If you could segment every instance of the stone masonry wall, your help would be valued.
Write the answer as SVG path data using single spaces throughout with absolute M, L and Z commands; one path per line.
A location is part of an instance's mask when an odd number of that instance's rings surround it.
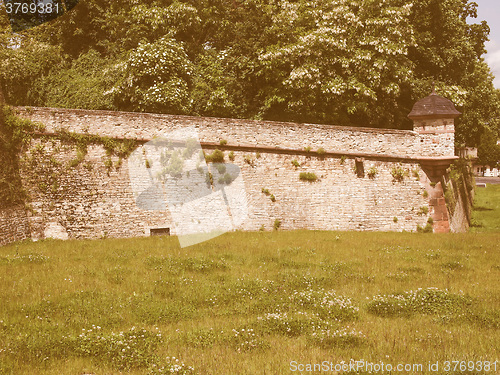
M 0 210 L 0 246 L 2 246 L 15 241 L 21 241 L 30 238 L 30 233 L 28 220 L 24 205 L 21 205 Z
M 349 152 L 392 155 L 402 157 L 413 157 L 420 154 L 419 134 L 411 131 L 385 129 L 340 127 L 339 126 L 231 119 L 120 112 L 42 108 L 25 108 L 21 107 L 17 109 L 22 116 L 44 124 L 48 133 L 60 128 L 68 128 L 77 133 L 84 132 L 112 137 L 151 139 L 177 129 L 193 126 L 197 128 L 201 142 L 218 142 L 222 139 L 226 139 L 229 145 L 245 145 L 275 147 L 293 149 L 303 149 L 309 147 L 316 149 L 321 147 L 328 151 L 343 153 Z
M 283 229 L 413 231 L 419 226 L 424 227 L 428 218 L 434 214 L 434 207 L 425 193 L 431 181 L 419 164 L 418 158 L 422 156 L 422 135 L 412 131 L 360 128 L 349 128 L 321 125 L 115 112 L 37 108 L 17 108 L 21 115 L 44 124 L 46 134 L 62 128 L 73 132 L 97 134 L 103 136 L 149 140 L 166 132 L 191 126 L 196 127 L 203 146 L 209 153 L 222 138 L 228 142 L 225 148 L 226 160 L 230 149 L 234 154 L 234 163 L 240 168 L 248 204 L 248 218 L 236 228 L 246 230 L 272 229 L 275 221 L 279 220 Z M 128 161 L 108 156 L 102 146 L 90 145 L 86 156 L 78 165 L 70 166 L 77 154 L 76 146 L 63 143 L 49 136 L 35 139 L 23 157 L 21 174 L 24 186 L 31 198 L 30 209 L 27 214 L 32 238 L 88 238 L 148 236 L 152 228 L 168 228 L 175 234 L 169 210 L 144 211 L 137 206 L 129 174 Z M 299 180 L 299 172 L 313 172 L 319 179 L 314 182 Z M 436 145 L 438 157 L 449 155 L 449 145 Z M 325 148 L 326 155 L 305 152 L 304 147 Z M 360 174 L 355 171 L 356 160 L 363 165 L 364 173 Z M 403 173 L 401 180 L 394 179 L 395 169 Z M 275 198 L 274 202 L 261 189 L 267 189 Z M 291 160 L 296 160 L 301 166 L 295 167 Z M 223 211 L 226 207 L 215 207 L 215 211 Z
M 36 240 L 48 237 L 62 239 L 75 238 L 131 237 L 148 235 L 151 227 L 168 227 L 171 221 L 168 211 L 160 212 L 143 211 L 138 209 L 131 191 L 127 168 L 121 165 L 117 157 L 109 158 L 113 163 L 111 168 L 106 167 L 105 162 L 108 158 L 104 149 L 100 146 L 90 146 L 84 160 L 78 166 L 68 167 L 69 162 L 76 157 L 76 147 L 55 141 L 36 140 L 31 146 L 22 163 L 21 175 L 31 200 L 28 216 L 31 229 L 31 237 Z

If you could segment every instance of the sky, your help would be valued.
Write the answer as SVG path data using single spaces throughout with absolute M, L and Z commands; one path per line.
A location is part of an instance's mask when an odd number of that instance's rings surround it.
M 496 77 L 494 83 L 496 88 L 500 88 L 500 0 L 474 0 L 478 5 L 478 18 L 472 21 L 473 23 L 477 23 L 483 20 L 486 20 L 490 28 L 490 40 L 486 44 L 487 53 L 485 58 L 491 69 L 495 77 Z

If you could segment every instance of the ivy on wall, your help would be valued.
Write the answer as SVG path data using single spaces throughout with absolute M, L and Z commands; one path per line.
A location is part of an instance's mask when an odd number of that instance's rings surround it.
M 0 172 L 0 208 L 7 208 L 27 201 L 27 195 L 22 186 L 20 170 L 24 166 L 36 179 L 38 188 L 42 191 L 56 194 L 59 190 L 59 177 L 64 170 L 75 168 L 84 160 L 90 144 L 100 145 L 106 150 L 107 158 L 104 163 L 109 172 L 113 165 L 108 163 L 112 155 L 118 157 L 117 168 L 122 165 L 121 160 L 128 157 L 138 146 L 138 142 L 133 139 L 117 139 L 91 134 L 80 134 L 61 129 L 52 134 L 45 134 L 43 125 L 18 117 L 12 108 L 3 105 L 0 112 L 0 161 L 1 165 Z M 66 164 L 54 158 L 58 149 L 51 153 L 47 152 L 42 142 L 28 149 L 36 137 L 44 141 L 52 141 L 53 146 L 57 140 L 63 145 L 76 148 L 76 156 Z M 20 158 L 23 153 L 24 157 Z
M 0 162 L 1 166 L 0 171 L 0 208 L 7 208 L 24 202 L 26 194 L 22 187 L 21 179 L 19 173 L 19 154 L 25 145 L 29 143 L 31 139 L 30 135 L 35 131 L 40 131 L 44 129 L 41 126 L 30 121 L 17 117 L 9 106 L 2 106 L 0 109 Z

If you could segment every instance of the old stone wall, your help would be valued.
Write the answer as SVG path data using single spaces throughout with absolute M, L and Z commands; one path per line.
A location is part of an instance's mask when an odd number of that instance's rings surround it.
M 79 238 L 128 237 L 148 235 L 151 227 L 168 227 L 171 221 L 168 211 L 158 212 L 146 212 L 138 208 L 131 190 L 128 169 L 124 167 L 119 158 L 108 156 L 102 146 L 89 146 L 87 155 L 77 166 L 70 166 L 70 162 L 77 156 L 76 146 L 51 140 L 39 140 L 34 141 L 23 160 L 21 174 L 31 202 L 28 217 L 31 229 L 31 237 L 36 240 L 48 237 L 61 239 Z M 111 159 L 111 165 L 105 163 Z
M 30 231 L 28 219 L 24 205 L 16 206 L 4 209 L 0 209 L 0 246 L 2 246 L 15 241 L 21 241 L 30 238 Z
M 418 133 L 420 138 L 419 141 L 420 146 L 419 155 L 424 156 L 436 157 L 443 156 L 454 156 L 455 152 L 454 147 L 454 134 L 455 130 L 453 121 L 450 119 L 437 119 L 429 120 L 423 119 L 425 120 L 416 120 L 414 123 L 414 130 Z
M 415 231 L 417 226 L 424 227 L 440 208 L 430 200 L 443 198 L 442 190 L 429 194 L 431 180 L 420 166 L 419 157 L 431 155 L 448 156 L 450 146 L 445 138 L 441 144 L 413 131 L 361 128 L 350 128 L 322 125 L 116 112 L 38 108 L 17 108 L 20 115 L 45 125 L 45 135 L 35 137 L 21 161 L 23 185 L 30 197 L 30 207 L 24 218 L 29 224 L 29 236 L 34 239 L 53 238 L 86 238 L 146 236 L 159 229 L 175 234 L 172 215 L 166 208 L 149 210 L 138 207 L 131 183 L 129 160 L 109 155 L 100 144 L 89 145 L 87 154 L 82 158 L 75 144 L 60 141 L 51 135 L 61 129 L 83 134 L 87 133 L 118 138 L 131 138 L 146 141 L 169 132 L 191 126 L 197 129 L 203 147 L 209 154 L 216 146 L 224 151 L 227 161 L 239 167 L 248 206 L 248 217 L 235 228 L 242 230 L 271 230 L 279 220 L 282 229 Z M 312 182 L 300 180 L 300 172 L 314 173 L 318 180 Z M 227 207 L 214 205 L 211 214 L 223 215 Z M 422 149 L 423 144 L 430 144 L 433 149 Z M 233 161 L 227 160 L 230 152 L 235 156 Z M 218 146 L 221 139 L 228 142 L 223 146 Z M 193 207 L 201 212 L 208 207 Z M 314 152 L 320 148 L 325 150 L 320 154 Z
M 308 146 L 312 149 L 323 148 L 327 151 L 342 153 L 364 153 L 405 157 L 413 157 L 420 154 L 419 134 L 411 131 L 385 129 L 340 127 L 328 125 L 307 124 L 216 118 L 104 111 L 40 108 L 18 108 L 20 115 L 44 124 L 48 133 L 60 128 L 68 128 L 75 132 L 98 134 L 103 136 L 144 139 L 151 139 L 169 132 L 193 125 L 199 132 L 200 142 L 218 142 L 223 139 L 230 145 L 246 145 L 301 150 Z

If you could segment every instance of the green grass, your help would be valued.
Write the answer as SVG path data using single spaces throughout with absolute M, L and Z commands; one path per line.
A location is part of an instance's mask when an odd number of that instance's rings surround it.
M 474 211 L 472 217 L 472 226 L 471 231 L 477 232 L 500 231 L 500 185 L 487 184 L 487 188 L 476 188 L 475 193 Z
M 189 366 L 198 374 L 290 374 L 290 362 L 306 363 L 335 362 L 364 359 L 375 363 L 424 363 L 451 360 L 497 360 L 500 341 L 500 232 L 433 235 L 410 233 L 380 233 L 296 231 L 292 232 L 273 231 L 252 233 L 229 233 L 208 242 L 181 250 L 173 236 L 123 240 L 26 242 L 0 247 L 0 374 L 77 374 L 160 373 L 159 368 L 171 369 L 177 358 L 184 363 L 177 373 L 191 373 Z

